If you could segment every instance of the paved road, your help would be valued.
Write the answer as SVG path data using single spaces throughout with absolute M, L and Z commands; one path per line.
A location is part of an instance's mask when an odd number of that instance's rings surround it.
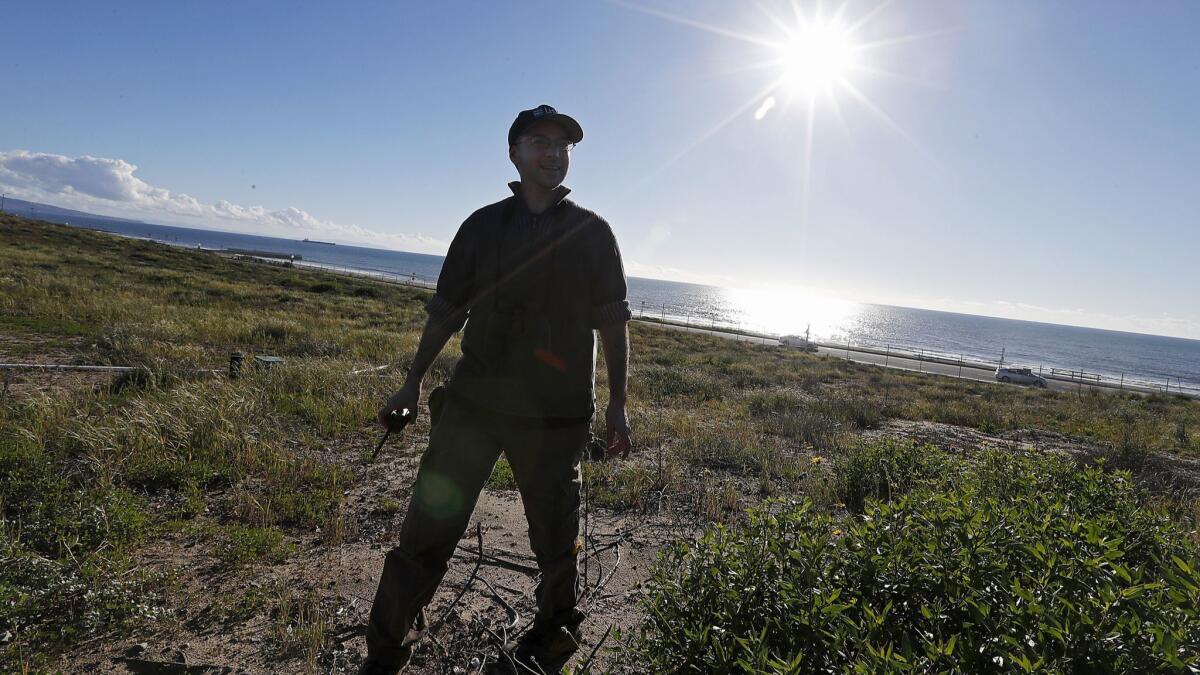
M 846 359 L 855 362 L 940 375 L 993 383 L 999 385 L 1004 384 L 995 380 L 994 369 L 975 366 L 965 363 L 961 366 L 901 357 L 894 355 L 878 355 L 868 352 L 861 352 L 851 349 L 821 346 L 819 353 Z M 780 344 L 777 339 L 766 337 L 752 337 L 721 331 L 650 321 L 645 321 L 649 324 L 687 332 L 711 335 L 733 340 L 776 346 Z M 1060 391 L 1074 391 L 1080 388 L 1080 383 L 1048 380 L 1048 388 Z M 1084 383 L 1083 387 L 1094 386 Z M 1012 384 L 1004 386 L 1022 386 Z
M 982 368 L 965 363 L 961 366 L 915 359 L 898 357 L 894 355 L 878 355 L 871 353 L 856 352 L 852 348 L 849 352 L 844 348 L 819 347 L 819 353 L 835 356 L 856 362 L 935 374 L 998 384 L 1002 384 L 995 379 L 995 370 L 990 368 Z M 1047 380 L 1047 388 L 1060 391 L 1074 391 L 1081 387 L 1080 383 L 1067 382 L 1055 380 Z M 1008 386 L 1023 386 L 1021 385 L 1009 384 Z M 1092 385 L 1082 384 L 1087 387 Z

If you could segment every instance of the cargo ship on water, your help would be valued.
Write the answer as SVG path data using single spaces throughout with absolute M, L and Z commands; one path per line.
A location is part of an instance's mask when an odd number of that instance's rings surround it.
M 324 245 L 328 245 L 332 246 L 337 244 L 332 242 L 328 242 L 308 239 L 310 238 L 306 238 L 302 240 L 303 243 L 307 243 Z

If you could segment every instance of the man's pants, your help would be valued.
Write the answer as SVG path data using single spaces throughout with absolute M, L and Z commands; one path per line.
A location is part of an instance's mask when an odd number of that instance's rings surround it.
M 578 531 L 581 479 L 579 462 L 590 435 L 587 421 L 553 426 L 489 413 L 462 403 L 450 396 L 432 433 L 427 451 L 421 461 L 408 511 L 396 547 L 388 553 L 371 612 L 367 633 L 368 656 L 382 663 L 402 663 L 408 650 L 403 642 L 419 612 L 431 600 L 447 570 L 447 564 L 466 529 L 478 497 L 502 451 L 506 455 L 519 488 L 529 526 L 530 543 L 543 577 L 536 591 L 537 624 L 553 626 L 570 620 L 577 601 L 577 554 L 575 548 Z

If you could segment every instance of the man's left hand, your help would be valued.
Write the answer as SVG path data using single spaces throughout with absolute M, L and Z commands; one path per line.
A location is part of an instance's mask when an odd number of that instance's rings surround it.
M 609 403 L 606 413 L 606 456 L 611 458 L 617 456 L 626 457 L 632 448 L 632 442 L 629 427 L 627 421 L 626 411 L 624 406 Z

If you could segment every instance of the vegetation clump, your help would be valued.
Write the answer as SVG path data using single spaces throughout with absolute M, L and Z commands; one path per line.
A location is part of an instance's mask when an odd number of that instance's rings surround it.
M 634 650 L 650 671 L 683 672 L 1176 672 L 1200 667 L 1200 552 L 1162 512 L 1143 506 L 1128 473 L 1095 468 L 1082 470 L 1060 457 L 990 452 L 971 462 L 932 449 L 885 444 L 863 454 L 877 465 L 899 466 L 917 454 L 936 455 L 946 471 L 910 480 L 888 494 L 871 491 L 860 514 L 838 519 L 816 510 L 811 502 L 766 504 L 742 527 L 713 529 L 697 542 L 677 542 L 658 565 L 645 606 L 647 618 Z
M 634 324 L 631 328 L 630 414 L 637 450 L 622 463 L 590 463 L 581 471 L 590 508 L 640 513 L 638 522 L 669 521 L 678 533 L 715 522 L 742 523 L 760 498 L 804 495 L 812 505 L 768 505 L 745 528 L 718 530 L 698 545 L 673 552 L 678 567 L 661 578 L 639 653 L 663 669 L 789 670 L 788 662 L 817 644 L 798 670 L 902 670 L 899 653 L 914 670 L 1020 669 L 1023 660 L 1065 670 L 1067 652 L 1105 630 L 1109 670 L 1151 666 L 1179 670 L 1165 655 L 1173 639 L 1185 653 L 1197 644 L 1180 619 L 1194 600 L 1194 554 L 1134 492 L 1129 476 L 1101 470 L 1079 484 L 1069 463 L 966 451 L 986 433 L 986 442 L 1070 448 L 1128 470 L 1187 529 L 1200 520 L 1194 482 L 1162 454 L 1200 457 L 1200 404 L 1175 396 L 1039 391 L 874 367 L 767 345 Z M 374 471 L 400 476 L 418 457 L 393 450 L 368 467 L 378 403 L 398 385 L 419 338 L 428 291 L 314 270 L 241 261 L 0 214 L 0 346 L 9 361 L 137 366 L 122 376 L 9 373 L 0 392 L 0 671 L 85 670 L 115 653 L 89 645 L 120 645 L 120 635 L 189 608 L 178 579 L 200 574 L 210 611 L 154 626 L 169 631 L 210 631 L 212 621 L 243 623 L 268 613 L 281 660 L 262 671 L 310 669 L 333 648 L 328 633 L 351 619 L 343 592 L 318 597 L 290 584 L 287 570 L 341 546 L 386 544 L 408 501 L 391 481 L 379 496 Z M 903 433 L 964 447 L 963 457 L 888 439 Z M 448 378 L 459 350 L 454 340 L 434 362 L 430 382 Z M 488 488 L 509 491 L 517 485 L 506 462 L 500 461 Z M 422 446 L 429 422 L 424 415 L 406 433 L 409 448 Z M 164 561 L 156 552 L 182 543 L 199 555 Z M 233 350 L 248 355 L 239 379 L 224 376 Z M 253 366 L 253 355 L 266 353 L 287 358 L 270 370 Z M 325 585 L 334 573 L 326 568 L 299 585 Z M 607 400 L 605 367 L 599 366 L 597 401 Z M 671 596 L 671 583 L 697 590 L 694 597 Z M 1033 639 L 1038 649 L 1008 645 L 1005 637 Z M 983 619 L 971 617 L 967 599 L 987 609 Z M 977 652 L 1005 659 L 982 667 Z M 868 608 L 889 625 L 871 628 Z M 892 656 L 869 656 L 855 640 Z M 652 670 L 636 660 L 632 672 Z

